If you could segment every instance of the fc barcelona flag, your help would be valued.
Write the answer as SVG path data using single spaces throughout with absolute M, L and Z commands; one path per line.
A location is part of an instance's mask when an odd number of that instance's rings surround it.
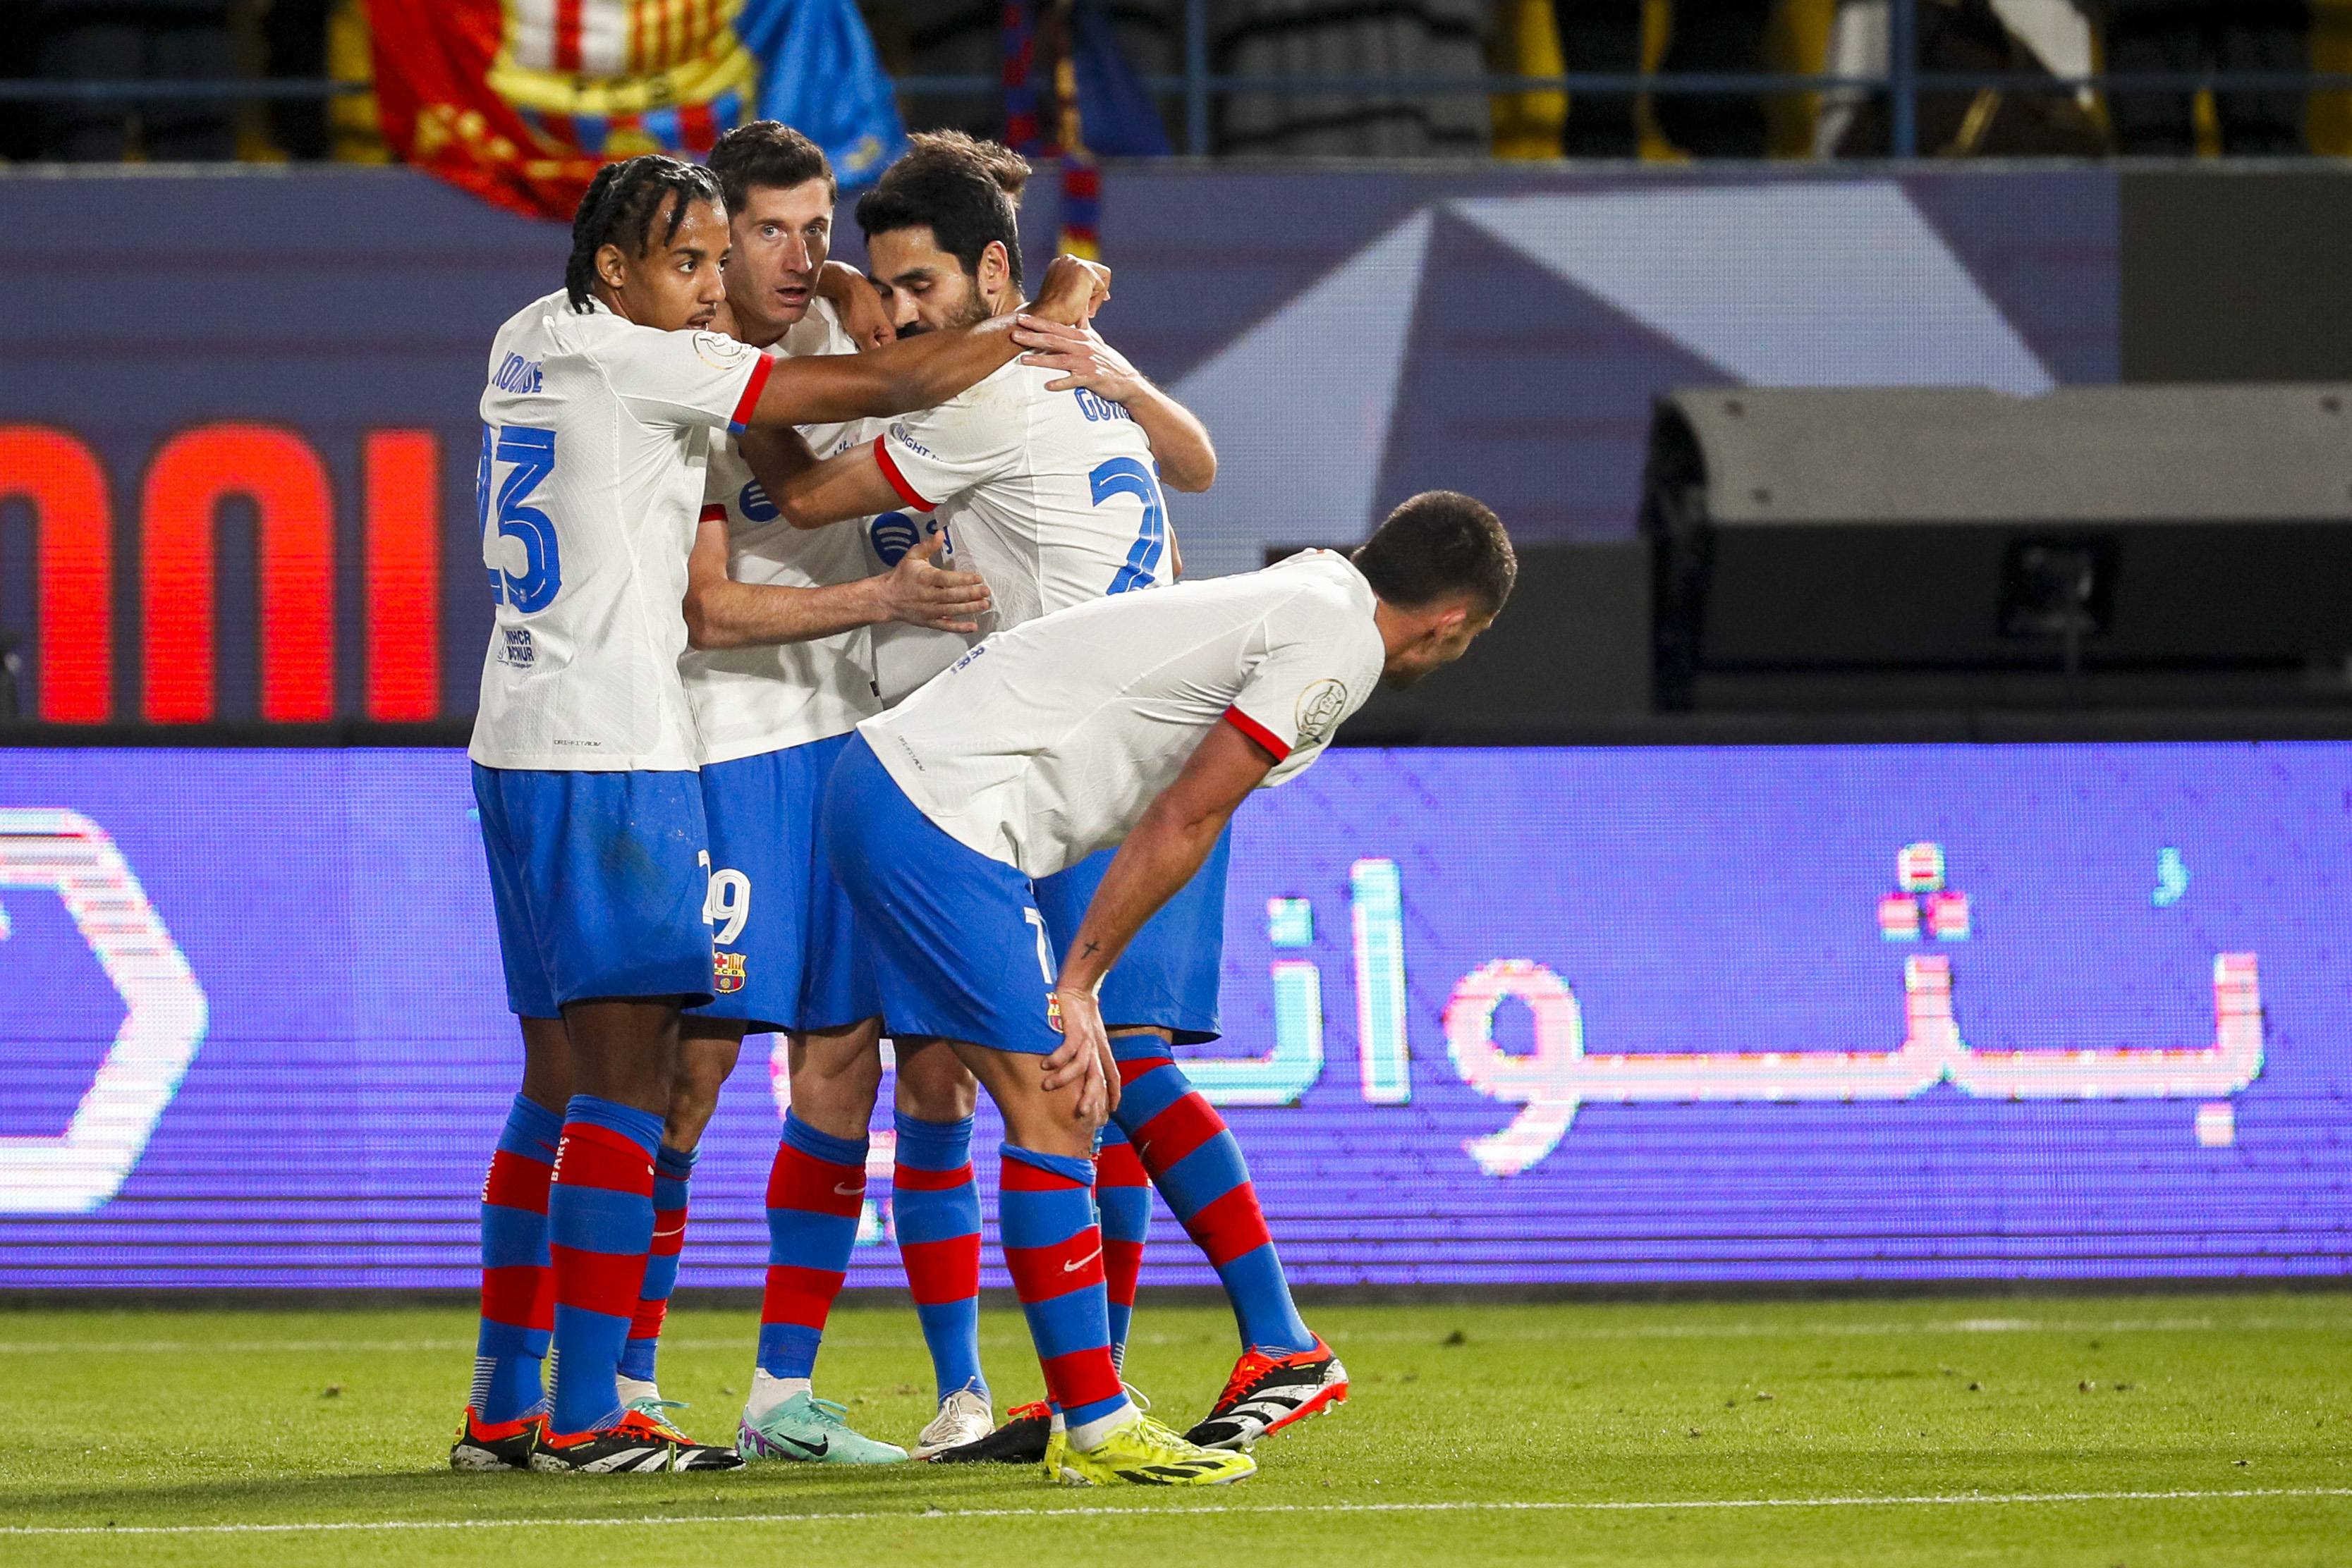
M 845 186 L 870 181 L 904 143 L 896 104 L 854 0 L 371 0 L 378 96 L 385 138 L 398 154 L 490 201 L 520 212 L 566 221 L 601 163 L 656 151 L 698 159 L 732 126 L 762 116 L 787 120 L 824 146 Z

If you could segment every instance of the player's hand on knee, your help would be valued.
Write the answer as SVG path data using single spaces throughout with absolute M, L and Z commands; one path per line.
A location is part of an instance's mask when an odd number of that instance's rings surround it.
M 1045 1058 L 1043 1085 L 1050 1093 L 1076 1084 L 1079 1119 L 1092 1125 L 1100 1125 L 1117 1105 L 1119 1083 L 1097 999 L 1089 990 L 1058 988 L 1055 993 L 1064 1043 Z
M 977 574 L 941 569 L 932 562 L 946 536 L 935 534 L 908 549 L 881 584 L 891 619 L 928 629 L 966 633 L 977 632 L 979 618 L 989 611 L 991 600 L 983 579 Z

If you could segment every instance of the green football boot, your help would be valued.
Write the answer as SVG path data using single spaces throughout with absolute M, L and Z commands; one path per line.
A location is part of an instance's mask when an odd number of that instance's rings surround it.
M 747 1413 L 739 1428 L 739 1448 L 748 1457 L 826 1464 L 886 1464 L 905 1462 L 908 1454 L 901 1448 L 870 1439 L 856 1432 L 845 1422 L 845 1406 L 800 1391 L 754 1422 Z

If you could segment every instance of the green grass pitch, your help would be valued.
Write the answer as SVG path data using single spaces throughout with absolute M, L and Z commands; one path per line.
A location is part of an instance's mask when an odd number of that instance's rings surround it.
M 1008 1469 L 754 1467 L 738 1474 L 604 1479 L 449 1473 L 443 1460 L 469 1368 L 471 1317 L 446 1310 L 283 1313 L 41 1312 L 0 1314 L 0 1361 L 17 1425 L 0 1452 L 0 1562 L 35 1563 L 774 1563 L 1035 1564 L 1053 1562 L 1713 1563 L 2352 1564 L 2352 1294 L 2294 1294 L 1642 1305 L 1324 1307 L 1309 1314 L 1352 1369 L 1351 1405 L 1261 1445 L 1259 1475 L 1227 1490 L 1075 1491 Z M 837 1312 L 819 1384 L 869 1433 L 906 1441 L 929 1412 L 927 1370 L 910 1312 Z M 1217 1392 L 1234 1351 L 1229 1318 L 1145 1303 L 1129 1372 L 1181 1427 Z M 755 1332 L 750 1313 L 674 1313 L 662 1382 L 698 1436 L 730 1433 Z M 1038 1377 L 1016 1314 L 991 1312 L 982 1328 L 1000 1402 L 1034 1396 Z

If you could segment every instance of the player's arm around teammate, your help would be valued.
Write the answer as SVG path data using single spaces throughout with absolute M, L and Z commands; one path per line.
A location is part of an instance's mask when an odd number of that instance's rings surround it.
M 1083 388 L 1107 402 L 1123 405 L 1149 439 L 1161 481 L 1169 487 L 1186 493 L 1203 493 L 1214 484 L 1218 459 L 1208 430 L 1194 413 L 1148 379 L 1088 324 L 1073 327 L 1042 322 L 1024 335 L 1031 349 L 1021 362 L 1064 372 L 1044 387 L 1050 393 Z
M 892 570 L 848 582 L 813 588 L 739 582 L 728 576 L 728 538 L 724 519 L 706 518 L 700 525 L 688 565 L 688 590 L 683 605 L 690 645 L 699 651 L 788 643 L 820 639 L 875 624 L 897 622 L 934 630 L 967 633 L 978 631 L 978 618 L 990 608 L 985 583 L 977 574 L 943 570 L 931 563 L 942 542 L 936 536 L 911 548 Z
M 985 378 L 1031 345 L 1020 340 L 1019 321 L 1010 315 L 974 323 L 965 330 L 899 340 L 861 354 L 769 361 L 772 369 L 754 403 L 739 423 L 754 430 L 898 414 L 934 405 Z M 1050 263 L 1038 298 L 1024 313 L 1042 322 L 1073 325 L 1087 320 L 1109 295 L 1109 269 L 1076 257 L 1062 255 Z
M 876 574 L 862 533 L 806 534 L 782 523 L 748 461 L 764 442 L 809 460 L 807 443 L 829 453 L 872 431 L 868 421 L 740 433 L 712 447 L 682 608 L 692 650 L 679 661 L 703 745 L 702 790 L 712 863 L 705 918 L 713 926 L 715 1000 L 688 1011 L 661 1150 L 661 1233 L 623 1360 L 623 1395 L 652 1406 L 664 1309 L 675 1279 L 697 1147 L 748 1032 L 774 1032 L 789 1071 L 789 1104 L 767 1191 L 770 1260 L 757 1360 L 742 1417 L 742 1451 L 755 1457 L 859 1463 L 903 1460 L 905 1451 L 855 1432 L 811 1386 L 827 1312 L 849 1261 L 866 1183 L 868 1131 L 881 1073 L 878 1004 L 863 996 L 850 915 L 812 843 L 816 795 L 848 728 L 880 705 L 864 629 L 902 617 L 919 626 L 970 627 L 989 603 L 977 577 L 943 572 L 922 554 Z M 851 355 L 891 341 L 896 331 L 865 277 L 827 258 L 837 189 L 821 149 L 786 126 L 763 120 L 729 131 L 709 159 L 725 193 L 731 241 L 726 275 L 726 329 L 744 344 L 799 361 Z M 942 1226 L 931 1210 L 957 1207 L 940 1178 L 961 1165 L 977 1087 L 947 1050 L 907 1050 L 898 1060 L 898 1164 L 921 1167 L 893 1202 L 910 1281 L 925 1304 L 924 1268 L 977 1272 L 978 1223 Z M 951 1446 L 987 1429 L 990 1411 L 972 1326 L 926 1304 L 922 1315 L 950 1432 L 935 1420 L 917 1445 Z
M 863 723 L 828 784 L 823 833 L 832 866 L 855 900 L 893 1036 L 945 1039 L 992 1093 L 1008 1125 L 1000 1192 L 1004 1252 L 1066 1431 L 1048 1437 L 1045 1464 L 1056 1479 L 1211 1484 L 1249 1475 L 1253 1461 L 1172 1434 L 1139 1415 L 1120 1387 L 1112 1353 L 1102 1245 L 1091 1199 L 1091 1134 L 1118 1099 L 1165 1096 L 1148 1071 L 1121 1092 L 1095 996 L 1112 961 L 1175 891 L 1191 881 L 1242 796 L 1304 770 L 1380 681 L 1402 684 L 1459 655 L 1507 599 L 1516 565 L 1492 512 L 1464 497 L 1433 493 L 1400 507 L 1352 561 L 1315 550 L 1265 571 L 1158 591 L 1105 595 L 995 635 L 897 709 Z M 1109 844 L 1121 844 L 1056 971 L 1034 886 Z M 1314 1388 L 1277 1391 L 1295 1416 L 1345 1397 L 1345 1371 L 1323 1350 Z M 1145 1121 L 1144 1134 L 1203 1148 L 1202 1128 Z

